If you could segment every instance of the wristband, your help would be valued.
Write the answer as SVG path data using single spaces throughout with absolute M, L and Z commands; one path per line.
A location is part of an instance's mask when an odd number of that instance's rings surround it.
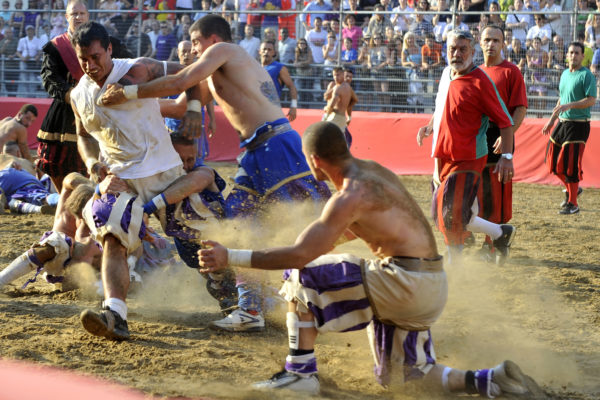
M 149 215 L 150 215 L 156 212 L 157 210 L 165 208 L 168 204 L 165 197 L 164 193 L 160 193 L 160 194 L 156 196 L 148 202 L 143 206 L 144 212 L 145 213 Z
M 134 99 L 138 99 L 138 85 L 127 85 L 123 87 L 123 91 L 125 98 L 126 98 L 130 100 Z
M 247 268 L 251 268 L 251 264 L 252 250 L 228 249 L 227 248 L 228 260 L 228 266 L 234 266 Z
M 191 111 L 200 113 L 202 108 L 201 102 L 198 100 L 188 100 L 187 103 L 187 111 Z
M 89 172 L 91 173 L 94 165 L 100 161 L 96 158 L 90 157 L 85 160 L 85 164 L 88 171 Z
M 297 108 L 297 99 L 292 99 L 290 103 L 290 108 Z
M 102 194 L 100 190 L 100 184 L 97 184 L 95 188 L 95 193 L 99 196 L 103 195 Z

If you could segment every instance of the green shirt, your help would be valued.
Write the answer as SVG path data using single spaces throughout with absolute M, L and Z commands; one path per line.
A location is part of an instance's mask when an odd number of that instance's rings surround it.
M 559 85 L 560 103 L 562 105 L 578 101 L 588 97 L 596 97 L 596 81 L 594 76 L 587 67 L 582 67 L 571 73 L 568 68 L 564 70 L 561 76 Z M 591 119 L 591 107 L 578 109 L 573 108 L 559 114 L 560 119 L 580 120 Z

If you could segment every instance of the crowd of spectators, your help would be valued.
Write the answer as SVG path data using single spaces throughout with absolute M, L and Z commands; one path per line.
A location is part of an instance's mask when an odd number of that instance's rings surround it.
M 449 31 L 456 28 L 468 30 L 477 38 L 481 28 L 488 24 L 498 25 L 504 30 L 506 45 L 503 56 L 520 68 L 525 77 L 529 93 L 532 97 L 545 97 L 551 88 L 556 89 L 558 78 L 565 67 L 565 46 L 576 36 L 586 47 L 584 64 L 595 73 L 600 73 L 600 15 L 596 14 L 600 1 L 590 3 L 586 0 L 532 0 L 459 0 L 455 11 L 453 1 L 443 0 L 341 0 L 313 0 L 302 3 L 292 0 L 102 0 L 89 6 L 97 11 L 91 17 L 104 24 L 112 35 L 122 40 L 133 54 L 164 60 L 175 60 L 177 44 L 189 38 L 189 27 L 197 19 L 209 13 L 219 13 L 230 22 L 235 40 L 257 60 L 261 40 L 271 40 L 278 51 L 278 60 L 288 65 L 300 91 L 299 101 L 303 107 L 317 106 L 333 66 L 339 64 L 352 68 L 355 74 L 355 88 L 361 97 L 361 104 L 375 105 L 374 109 L 391 110 L 395 104 L 420 105 L 424 99 L 423 92 L 434 94 L 436 81 L 446 65 L 445 40 Z M 23 11 L 23 0 L 3 0 L 0 15 L 0 52 L 3 56 L 5 89 L 11 94 L 39 89 L 38 77 L 33 71 L 39 70 L 41 49 L 45 42 L 67 30 L 63 0 L 30 0 L 26 9 L 43 11 Z M 570 16 L 548 13 L 575 9 L 575 1 L 579 11 L 574 28 Z M 478 46 L 474 62 L 482 62 L 483 57 Z M 20 78 L 20 88 L 13 83 Z

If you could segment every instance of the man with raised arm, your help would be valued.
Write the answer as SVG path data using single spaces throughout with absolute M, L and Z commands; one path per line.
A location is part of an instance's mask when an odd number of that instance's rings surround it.
M 191 40 L 199 59 L 175 75 L 163 77 L 144 84 L 123 86 L 119 84 L 112 85 L 101 98 L 105 105 L 124 103 L 128 99 L 155 97 L 162 97 L 181 92 L 203 81 L 203 104 L 214 98 L 231 124 L 239 133 L 243 152 L 239 159 L 239 168 L 235 178 L 235 186 L 226 201 L 232 216 L 253 214 L 259 208 L 275 201 L 288 200 L 324 200 L 331 194 L 325 184 L 316 181 L 302 155 L 300 135 L 291 128 L 281 109 L 276 89 L 271 78 L 261 65 L 238 46 L 232 43 L 229 23 L 218 15 L 207 15 L 194 23 L 190 28 Z
M 266 389 L 287 389 L 317 394 L 320 388 L 314 346 L 318 333 L 351 331 L 367 328 L 375 362 L 375 370 L 379 383 L 386 385 L 395 379 L 424 378 L 425 384 L 450 392 L 478 393 L 491 398 L 506 393 L 539 395 L 537 385 L 522 373 L 515 363 L 506 361 L 491 369 L 467 371 L 450 368 L 436 363 L 430 328 L 440 315 L 447 300 L 447 279 L 431 228 L 421 209 L 393 172 L 374 162 L 354 158 L 349 151 L 342 133 L 337 126 L 329 122 L 319 122 L 308 127 L 303 137 L 303 151 L 314 175 L 320 180 L 329 180 L 337 190 L 327 202 L 320 217 L 305 228 L 293 245 L 254 251 L 226 248 L 214 241 L 203 241 L 207 248 L 199 251 L 201 271 L 213 273 L 229 266 L 270 270 L 289 268 L 284 273 L 285 282 L 280 292 L 288 302 L 287 324 L 289 339 L 289 354 L 286 359 L 285 369 L 267 381 L 257 383 L 254 387 Z M 343 241 L 356 237 L 362 239 L 373 252 L 374 258 L 364 259 L 348 254 L 326 254 Z
M 157 99 L 136 100 L 120 106 L 106 107 L 99 104 L 100 97 L 110 83 L 140 83 L 182 69 L 179 64 L 162 62 L 147 58 L 133 59 L 111 59 L 112 48 L 106 29 L 96 22 L 86 22 L 73 33 L 72 42 L 80 64 L 85 73 L 70 94 L 71 101 L 75 115 L 79 150 L 91 176 L 97 181 L 110 180 L 102 191 L 105 196 L 86 215 L 89 227 L 98 231 L 96 236 L 103 246 L 102 277 L 105 295 L 104 308 L 100 313 L 85 309 L 82 313 L 81 321 L 85 329 L 95 335 L 113 339 L 125 339 L 129 337 L 126 299 L 129 283 L 128 255 L 140 245 L 145 229 L 142 217 L 144 213 L 157 215 L 165 232 L 184 240 L 197 239 L 182 229 L 171 231 L 173 200 L 164 191 L 185 174 L 180 157 L 173 147 L 163 122 Z M 195 129 L 201 122 L 199 92 L 195 86 L 188 91 L 190 111 L 184 116 L 184 129 Z M 200 199 L 189 198 L 195 211 L 207 208 Z

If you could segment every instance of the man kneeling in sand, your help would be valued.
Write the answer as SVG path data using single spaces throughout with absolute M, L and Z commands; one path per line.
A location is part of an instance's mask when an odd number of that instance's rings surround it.
M 392 367 L 403 368 L 405 378 L 422 377 L 427 384 L 451 392 L 478 393 L 483 396 L 493 397 L 506 393 L 528 394 L 530 398 L 540 393 L 533 380 L 523 375 L 516 363 L 506 361 L 491 369 L 466 371 L 450 368 L 436 363 L 430 328 L 440 315 L 447 300 L 447 279 L 430 225 L 420 208 L 393 172 L 372 161 L 359 160 L 351 156 L 342 133 L 336 125 L 327 122 L 310 125 L 303 137 L 303 152 L 315 177 L 320 180 L 329 180 L 338 190 L 326 204 L 321 216 L 304 230 L 293 245 L 257 251 L 228 249 L 213 241 L 203 241 L 208 248 L 199 251 L 201 271 L 213 273 L 229 266 L 270 270 L 288 268 L 284 274 L 285 282 L 281 291 L 288 302 L 287 324 L 289 339 L 289 354 L 286 359 L 285 369 L 267 381 L 258 383 L 254 387 L 272 389 L 281 388 L 316 393 L 320 389 L 314 347 L 318 333 L 358 330 L 367 327 L 379 382 L 386 385 L 390 380 Z M 324 255 L 344 239 L 357 237 L 363 239 L 377 258 L 368 260 L 345 254 Z

